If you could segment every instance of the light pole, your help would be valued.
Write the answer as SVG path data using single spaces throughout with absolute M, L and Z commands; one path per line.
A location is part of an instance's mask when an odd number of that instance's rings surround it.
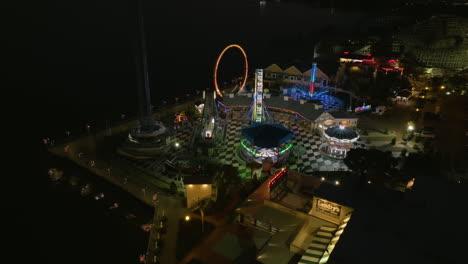
M 413 122 L 411 120 L 409 123 L 408 121 L 407 128 L 407 132 L 408 138 L 410 138 L 415 128 L 415 126 Z

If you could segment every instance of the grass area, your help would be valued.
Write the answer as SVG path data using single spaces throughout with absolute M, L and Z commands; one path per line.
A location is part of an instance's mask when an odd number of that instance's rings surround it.
M 191 219 L 188 221 L 180 220 L 180 226 L 177 239 L 178 239 L 176 256 L 179 261 L 185 256 L 197 245 L 201 242 L 214 230 L 215 226 L 205 221 L 204 226 L 204 232 L 202 232 L 202 227 L 201 220 L 197 219 Z

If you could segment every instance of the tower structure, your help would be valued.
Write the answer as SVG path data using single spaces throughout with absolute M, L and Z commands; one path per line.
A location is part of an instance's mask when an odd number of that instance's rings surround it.
M 315 82 L 316 70 L 317 68 L 316 63 L 312 63 L 311 77 L 309 85 L 309 95 L 312 97 L 314 95 L 315 87 Z
M 152 111 L 147 56 L 143 14 L 140 0 L 135 1 L 136 7 L 136 43 L 135 47 L 136 55 L 136 68 L 139 103 L 139 124 L 131 130 L 126 141 L 116 150 L 121 155 L 135 159 L 150 159 L 164 152 L 168 143 L 168 132 L 163 124 L 154 120 Z
M 263 93 L 263 69 L 256 69 L 255 76 L 255 86 L 253 98 L 253 102 L 251 108 L 249 112 L 249 116 L 252 123 L 271 123 L 272 119 L 264 102 Z
M 163 124 L 154 120 L 153 117 L 150 92 L 150 87 L 148 67 L 146 41 L 144 27 L 144 19 L 140 0 L 135 1 L 136 5 L 137 19 L 136 58 L 137 77 L 139 101 L 139 125 L 131 131 L 129 138 L 134 141 L 141 143 L 153 143 L 157 141 L 156 137 L 165 133 L 166 129 Z

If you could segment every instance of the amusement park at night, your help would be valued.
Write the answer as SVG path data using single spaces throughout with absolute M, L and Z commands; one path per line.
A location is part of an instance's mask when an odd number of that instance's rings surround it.
M 115 8 L 133 22 L 117 19 L 122 32 L 102 47 L 113 50 L 124 38 L 128 45 L 99 58 L 107 63 L 93 65 L 96 78 L 103 81 L 92 88 L 82 88 L 92 84 L 71 80 L 90 69 L 92 65 L 67 69 L 63 54 L 55 56 L 56 69 L 71 75 L 63 82 L 72 86 L 65 93 L 62 85 L 53 93 L 45 92 L 37 125 L 39 168 L 37 174 L 45 175 L 34 188 L 37 193 L 44 186 L 44 197 L 24 189 L 14 189 L 38 199 L 36 203 L 48 206 L 32 208 L 16 222 L 29 224 L 34 215 L 44 215 L 32 232 L 38 253 L 48 263 L 289 264 L 396 263 L 408 259 L 410 263 L 459 263 L 446 254 L 451 248 L 439 244 L 458 244 L 447 239 L 443 226 L 461 226 L 460 216 L 453 216 L 468 179 L 466 165 L 466 108 L 466 66 L 461 62 L 463 41 L 459 25 L 468 25 L 465 19 L 447 15 L 422 17 L 416 21 L 398 8 L 390 11 L 401 15 L 387 15 L 370 19 L 368 14 L 341 9 L 312 7 L 300 1 L 258 1 L 209 4 L 190 4 L 191 8 L 171 7 L 181 13 L 175 16 L 149 13 L 159 8 L 147 1 L 137 0 L 131 10 Z M 87 51 L 68 60 L 93 61 Z M 432 33 L 442 40 L 424 46 Z M 212 25 L 217 19 L 223 30 L 213 31 Z M 75 261 L 70 252 L 82 248 Z M 107 39 L 106 35 L 96 31 L 95 38 Z M 174 30 L 160 25 L 177 24 Z M 245 14 L 246 22 L 233 14 Z M 209 8 L 225 10 L 218 14 Z M 284 16 L 288 9 L 294 16 Z M 404 9 L 413 10 L 409 3 Z

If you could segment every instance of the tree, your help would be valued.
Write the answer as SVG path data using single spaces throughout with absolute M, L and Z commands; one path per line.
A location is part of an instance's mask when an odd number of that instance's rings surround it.
M 346 157 L 344 160 L 345 165 L 352 171 L 356 173 L 356 176 L 358 176 L 358 180 L 361 181 L 363 177 L 364 173 L 367 169 L 368 165 L 368 161 L 367 156 L 368 150 L 360 148 L 355 148 L 357 149 L 352 149 L 348 152 Z
M 174 181 L 172 181 L 170 185 L 170 190 L 171 194 L 176 194 L 177 192 L 177 187 Z

